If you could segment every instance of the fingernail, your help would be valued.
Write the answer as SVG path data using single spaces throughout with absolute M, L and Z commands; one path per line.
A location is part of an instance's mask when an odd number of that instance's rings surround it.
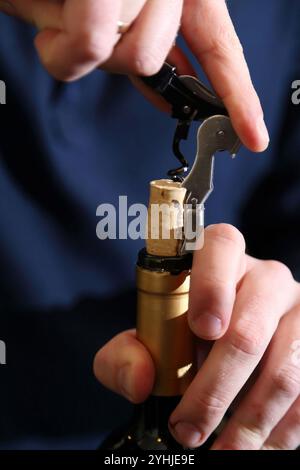
M 5 0 L 0 0 L 0 11 L 5 13 L 8 14 L 13 14 L 14 11 L 14 7 L 13 6 L 9 1 Z
M 121 368 L 118 374 L 118 383 L 120 391 L 127 399 L 131 400 L 131 386 L 130 367 L 129 363 Z
M 200 445 L 202 436 L 198 429 L 193 425 L 189 423 L 182 422 L 178 422 L 172 429 L 173 429 L 176 439 L 177 439 L 183 444 L 187 447 L 193 448 L 198 446 Z
M 195 322 L 197 325 L 197 329 L 198 333 L 204 337 L 211 338 L 215 337 L 220 335 L 222 331 L 222 321 L 216 316 L 209 313 L 202 313 L 202 314 L 196 316 Z
M 257 123 L 257 129 L 260 139 L 262 143 L 262 147 L 265 148 L 267 147 L 270 141 L 269 133 L 268 132 L 265 122 L 263 118 L 260 118 Z

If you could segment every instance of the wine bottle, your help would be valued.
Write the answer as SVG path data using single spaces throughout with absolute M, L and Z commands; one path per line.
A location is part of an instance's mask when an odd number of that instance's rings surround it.
M 160 397 L 151 395 L 146 402 L 135 406 L 133 418 L 131 422 L 128 426 L 113 433 L 104 441 L 102 448 L 113 450 L 126 450 L 130 451 L 147 450 L 174 450 L 179 451 L 183 448 L 177 443 L 168 430 L 168 420 L 170 415 L 175 408 L 181 397 Z
M 197 452 L 209 449 L 215 438 L 214 434 L 199 449 L 184 449 L 172 436 L 168 428 L 168 420 L 170 415 L 182 397 L 160 397 L 152 395 L 146 402 L 140 405 L 136 405 L 132 421 L 128 426 L 119 429 L 108 436 L 103 443 L 101 448 L 106 450 L 136 452 L 143 450 L 178 452 L 189 452 L 187 451 Z
M 146 248 L 139 253 L 137 265 L 137 337 L 147 348 L 152 357 L 155 367 L 155 383 L 150 398 L 144 403 L 135 407 L 134 416 L 129 426 L 115 432 L 104 441 L 102 449 L 134 451 L 141 450 L 164 450 L 179 452 L 185 450 L 173 437 L 168 428 L 169 417 L 176 407 L 185 391 L 194 377 L 197 369 L 196 352 L 196 341 L 188 325 L 187 316 L 189 298 L 190 276 L 192 264 L 192 254 L 180 254 L 180 240 L 174 237 L 174 227 L 178 222 L 178 217 L 174 217 L 174 213 L 164 214 L 165 219 L 159 222 L 158 238 L 150 237 L 150 223 L 154 216 L 150 213 L 148 219 L 148 226 L 149 234 Z M 166 180 L 151 182 L 150 209 L 154 203 L 164 203 L 178 207 L 183 204 L 185 191 L 180 184 Z M 167 222 L 173 232 L 169 238 L 160 236 L 165 223 L 168 216 Z

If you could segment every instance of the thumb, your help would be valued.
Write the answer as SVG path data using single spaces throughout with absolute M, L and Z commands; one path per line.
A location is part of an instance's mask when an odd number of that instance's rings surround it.
M 117 335 L 102 348 L 97 353 L 94 360 L 94 372 L 97 379 L 105 386 L 111 390 L 123 396 L 134 403 L 141 403 L 147 398 L 153 388 L 155 372 L 153 363 L 151 357 L 146 349 L 136 338 L 136 334 L 135 330 L 130 330 Z

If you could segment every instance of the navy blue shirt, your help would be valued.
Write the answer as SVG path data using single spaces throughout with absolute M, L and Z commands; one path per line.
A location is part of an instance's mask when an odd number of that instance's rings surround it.
M 148 181 L 165 176 L 167 170 L 174 165 L 171 144 L 175 123 L 144 100 L 126 78 L 97 71 L 75 83 L 65 84 L 53 80 L 41 66 L 33 47 L 34 30 L 28 26 L 0 15 L 0 77 L 7 85 L 7 105 L 0 107 L 0 338 L 7 344 L 7 365 L 0 368 L 0 447 L 93 447 L 103 432 L 116 424 L 129 411 L 125 402 L 97 385 L 92 373 L 92 360 L 97 349 L 116 332 L 133 325 L 135 316 L 134 269 L 137 253 L 144 242 L 129 240 L 99 240 L 96 236 L 96 209 L 102 203 L 118 204 L 119 195 L 128 195 L 128 204 L 148 201 Z M 262 155 L 253 155 L 244 148 L 233 162 L 225 153 L 216 157 L 215 189 L 206 206 L 206 223 L 230 222 L 240 228 L 245 235 L 249 252 L 259 257 L 281 259 L 300 277 L 300 251 L 298 247 L 300 233 L 300 108 L 291 103 L 291 83 L 300 77 L 300 6 L 298 1 L 271 0 L 242 2 L 231 0 L 229 6 L 249 64 L 254 82 L 262 101 L 271 137 L 271 147 Z M 184 149 L 191 161 L 196 151 L 195 127 Z

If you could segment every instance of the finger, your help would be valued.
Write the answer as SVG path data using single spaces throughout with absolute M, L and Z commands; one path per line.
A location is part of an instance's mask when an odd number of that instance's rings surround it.
M 273 338 L 262 366 L 262 370 L 256 382 L 236 410 L 227 425 L 213 445 L 212 449 L 217 450 L 225 449 L 248 450 L 259 450 L 270 434 L 273 429 L 285 415 L 300 394 L 300 360 L 294 358 L 295 353 L 292 347 L 300 338 L 299 306 L 295 310 L 283 317 Z
M 188 316 L 190 326 L 193 332 L 199 337 L 206 339 L 216 339 L 224 333 L 228 327 L 236 295 L 236 286 L 245 271 L 244 261 L 245 257 L 245 242 L 243 236 L 237 229 L 232 226 L 224 224 L 209 226 L 205 231 L 205 243 L 203 249 L 195 252 L 191 278 L 190 301 Z
M 189 75 L 196 76 L 196 72 L 194 68 L 184 52 L 182 51 L 180 47 L 175 44 L 172 48 L 167 58 L 167 62 L 170 64 L 175 66 L 179 75 Z
M 196 447 L 204 442 L 221 421 L 227 409 L 245 384 L 259 363 L 277 327 L 280 316 L 292 307 L 295 301 L 295 288 L 291 280 L 291 275 L 286 267 L 276 262 L 260 262 L 256 267 L 249 271 L 240 284 L 229 329 L 224 336 L 215 343 L 207 359 L 201 368 L 176 409 L 170 419 L 170 429 L 179 442 L 188 447 Z
M 112 56 L 104 65 L 105 70 L 109 70 L 114 72 L 140 76 L 149 76 L 158 72 L 169 53 L 176 37 L 181 18 L 183 0 L 164 1 L 158 0 L 151 0 L 146 3 L 143 9 L 131 28 L 122 38 L 116 47 Z
M 25 0 L 9 0 L 11 1 L 0 2 L 0 11 L 8 13 L 36 26 L 38 29 L 51 28 L 62 29 L 62 4 L 61 0 Z
M 134 20 L 140 13 L 143 7 L 147 0 L 121 0 L 121 8 L 120 13 L 119 20 L 125 23 L 126 24 L 131 24 Z
M 272 432 L 262 447 L 262 450 L 295 450 L 300 444 L 300 398 L 298 398 L 284 417 L 278 424 Z
M 225 104 L 231 116 L 235 129 L 243 142 L 250 150 L 259 152 L 265 150 L 269 142 L 269 136 L 264 121 L 261 105 L 252 83 L 240 42 L 236 34 L 224 0 L 185 0 L 182 24 L 182 31 L 187 43 L 200 62 L 207 74 L 214 88 Z
M 169 113 L 171 113 L 171 107 L 159 94 L 155 92 L 149 87 L 145 85 L 141 79 L 136 76 L 132 75 L 129 77 L 134 86 L 142 93 L 147 100 L 148 100 L 155 106 L 162 111 Z M 180 75 L 196 75 L 196 74 L 192 66 L 186 56 L 180 48 L 174 45 L 167 59 L 168 63 L 176 66 L 177 70 Z
M 154 366 L 151 358 L 145 347 L 136 339 L 136 334 L 134 330 L 129 330 L 118 335 L 110 341 L 101 349 L 97 353 L 94 360 L 94 373 L 98 380 L 105 386 L 113 391 L 122 395 L 129 400 L 135 403 L 143 402 L 151 392 L 154 381 Z
M 112 53 L 115 44 L 117 33 L 117 23 L 119 19 L 120 4 L 120 0 L 101 0 L 101 2 L 93 0 L 66 0 L 63 9 L 63 29 L 45 29 L 38 34 L 35 41 L 36 46 L 42 62 L 51 74 L 55 77 L 61 80 L 74 80 L 88 73 L 109 58 Z

